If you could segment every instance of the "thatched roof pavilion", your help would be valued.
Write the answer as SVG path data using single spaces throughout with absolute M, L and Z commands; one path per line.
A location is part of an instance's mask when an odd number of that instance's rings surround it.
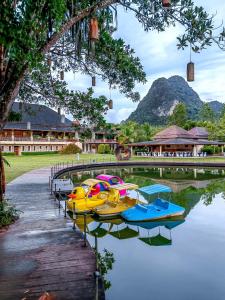
M 213 141 L 208 141 L 208 132 L 204 128 L 198 127 L 194 128 L 189 131 L 187 131 L 175 125 L 173 125 L 161 131 L 155 135 L 152 141 L 147 141 L 129 144 L 129 146 L 133 147 L 148 148 L 150 152 L 155 152 L 161 155 L 164 153 L 168 153 L 187 152 L 194 156 L 201 152 L 201 148 L 205 145 L 212 145 L 216 146 L 219 145 L 224 146 L 225 142 Z

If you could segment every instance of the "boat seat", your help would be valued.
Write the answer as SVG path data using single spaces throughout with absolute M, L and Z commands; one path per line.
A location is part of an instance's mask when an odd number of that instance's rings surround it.
M 148 207 L 141 204 L 137 204 L 136 206 L 139 210 L 140 209 L 144 211 L 147 211 L 148 209 Z
M 169 202 L 161 200 L 159 197 L 158 200 L 157 198 L 154 202 L 154 206 L 155 205 L 159 207 L 164 209 L 168 209 L 169 205 Z

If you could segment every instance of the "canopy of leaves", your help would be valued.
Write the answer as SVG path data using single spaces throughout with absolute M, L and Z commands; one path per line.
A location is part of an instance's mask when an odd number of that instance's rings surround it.
M 202 7 L 198 7 L 190 0 L 171 0 L 171 5 L 169 9 L 163 8 L 161 0 L 148 1 L 144 0 L 79 0 L 75 1 L 67 0 L 23 0 L 19 1 L 3 0 L 0 5 L 0 46 L 2 53 L 0 64 L 1 73 L 0 80 L 0 107 L 1 113 L 9 113 L 7 105 L 11 103 L 23 76 L 24 78 L 19 97 L 24 100 L 43 101 L 53 107 L 60 106 L 68 110 L 78 119 L 87 118 L 90 122 L 103 123 L 103 114 L 107 108 L 107 99 L 103 97 L 91 99 L 95 95 L 89 90 L 85 93 L 71 91 L 62 79 L 61 83 L 59 76 L 64 71 L 80 72 L 92 76 L 97 75 L 108 83 L 110 87 L 117 88 L 128 97 L 134 100 L 138 100 L 139 96 L 134 90 L 136 82 L 145 82 L 145 74 L 138 58 L 134 56 L 134 50 L 121 39 L 115 40 L 112 35 L 117 26 L 117 8 L 115 4 L 121 5 L 128 11 L 133 11 L 138 20 L 146 31 L 152 30 L 163 31 L 179 22 L 184 28 L 184 34 L 178 37 L 178 48 L 184 48 L 191 43 L 193 51 L 199 51 L 214 42 L 224 49 L 224 31 L 223 27 L 217 35 L 213 30 L 214 26 L 213 18 L 206 13 Z M 90 40 L 90 20 L 93 16 L 97 18 L 101 35 L 99 41 Z
M 178 103 L 174 109 L 172 114 L 170 115 L 169 120 L 169 124 L 174 125 L 176 125 L 180 127 L 184 127 L 183 126 L 187 120 L 187 114 L 186 105 L 183 103 Z
M 117 139 L 120 144 L 124 144 L 138 142 L 147 141 L 152 140 L 153 137 L 160 128 L 152 126 L 148 123 L 141 124 L 141 125 L 135 122 L 131 121 L 121 124 L 119 132 L 117 134 Z

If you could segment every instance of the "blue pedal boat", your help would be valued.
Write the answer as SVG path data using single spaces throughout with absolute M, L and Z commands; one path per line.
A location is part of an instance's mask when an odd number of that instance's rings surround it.
M 143 221 L 155 220 L 173 217 L 180 216 L 184 214 L 185 210 L 184 208 L 180 206 L 163 199 L 159 198 L 159 193 L 165 193 L 172 192 L 171 188 L 167 186 L 159 184 L 153 184 L 155 185 L 146 186 L 139 189 L 138 190 L 148 195 L 158 194 L 157 198 L 153 203 L 147 204 L 139 203 L 125 211 L 120 214 L 126 221 L 132 222 Z

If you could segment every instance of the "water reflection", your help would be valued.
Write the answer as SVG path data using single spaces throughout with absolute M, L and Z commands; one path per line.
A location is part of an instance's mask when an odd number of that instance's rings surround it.
M 87 234 L 89 242 L 94 246 L 97 237 L 100 255 L 105 255 L 104 248 L 111 254 L 111 266 L 104 275 L 109 288 L 106 292 L 106 298 L 110 300 L 119 299 L 139 300 L 152 299 L 160 300 L 165 298 L 171 300 L 180 299 L 180 294 L 184 300 L 197 299 L 212 300 L 210 299 L 223 300 L 225 295 L 224 276 L 225 262 L 224 258 L 225 246 L 225 177 L 224 170 L 218 169 L 156 168 L 127 168 L 99 170 L 88 172 L 70 174 L 76 183 L 103 173 L 118 175 L 127 182 L 137 183 L 140 187 L 154 183 L 160 183 L 168 185 L 173 189 L 172 201 L 186 209 L 185 219 L 175 219 L 153 222 L 126 223 L 122 219 L 104 220 L 95 219 L 91 216 L 87 216 Z M 76 226 L 84 231 L 83 216 L 76 218 Z M 145 198 L 146 201 L 152 201 L 152 198 Z

